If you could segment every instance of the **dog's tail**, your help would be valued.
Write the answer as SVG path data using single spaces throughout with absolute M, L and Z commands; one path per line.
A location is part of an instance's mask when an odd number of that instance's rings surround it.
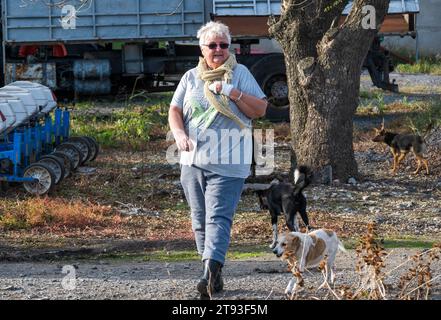
M 338 249 L 343 252 L 346 253 L 347 253 L 347 251 L 344 246 L 342 242 L 339 240 L 338 241 Z
M 310 168 L 302 165 L 303 166 L 299 166 L 295 169 L 294 176 L 294 193 L 296 194 L 300 193 L 311 183 L 312 175 Z

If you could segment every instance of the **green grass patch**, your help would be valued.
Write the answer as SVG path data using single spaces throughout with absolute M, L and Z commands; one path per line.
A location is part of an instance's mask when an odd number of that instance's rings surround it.
M 90 258 L 95 259 L 106 259 L 122 261 L 145 261 L 168 262 L 173 262 L 194 261 L 201 260 L 195 249 L 188 250 L 159 250 L 143 253 L 135 252 L 137 253 L 110 253 Z M 258 246 L 253 246 L 246 245 L 244 246 L 234 246 L 227 252 L 227 260 L 243 260 L 257 258 L 272 254 L 270 250 L 266 245 Z
M 441 101 L 431 101 L 433 102 L 423 103 L 416 105 L 416 111 L 406 118 L 406 125 L 415 133 L 421 135 L 425 135 L 429 129 L 441 125 Z
M 183 261 L 200 260 L 200 257 L 195 250 L 172 251 L 163 250 L 159 251 L 155 251 L 145 254 L 142 260 L 145 261 L 153 261 L 176 262 Z M 261 257 L 271 253 L 267 246 L 246 246 L 242 248 L 232 248 L 228 251 L 227 256 L 227 260 L 243 260 Z
M 361 97 L 359 98 L 366 99 L 372 99 L 374 97 L 375 93 L 368 91 L 364 90 L 360 90 L 359 96 Z
M 412 64 L 398 64 L 396 67 L 396 71 L 402 73 L 409 73 L 416 74 L 420 73 L 434 75 L 441 75 L 441 59 L 434 57 L 427 57 L 419 60 L 418 63 Z
M 387 249 L 399 248 L 420 249 L 431 248 L 436 241 L 425 240 L 417 239 L 382 239 L 381 244 Z M 348 239 L 343 242 L 346 249 L 355 249 L 360 241 L 356 239 Z
M 133 150 L 143 150 L 147 142 L 158 136 L 164 138 L 167 131 L 168 121 L 168 105 L 164 102 L 148 106 L 142 106 L 142 105 L 116 111 L 110 114 L 103 115 L 93 114 L 76 115 L 72 117 L 71 127 L 72 135 L 84 135 L 94 137 L 101 146 L 110 147 L 127 147 Z
M 371 100 L 362 100 L 356 111 L 356 115 L 379 115 L 395 113 L 405 113 L 411 115 L 417 115 L 421 118 L 423 125 L 432 119 L 436 120 L 439 116 L 440 105 L 435 100 L 423 101 L 420 100 L 410 101 L 407 96 L 403 96 L 402 98 L 391 103 L 385 104 L 383 98 L 374 94 Z
M 360 91 L 360 95 L 361 101 L 356 113 L 360 114 L 379 113 L 381 114 L 385 112 L 387 108 L 387 106 L 384 100 L 384 92 L 380 91 L 374 91 L 370 92 L 364 91 Z
M 143 256 L 142 260 L 145 261 L 154 261 L 173 262 L 199 260 L 200 258 L 196 252 L 195 250 L 175 251 L 169 251 L 164 250 L 160 251 L 155 251 L 147 253 Z

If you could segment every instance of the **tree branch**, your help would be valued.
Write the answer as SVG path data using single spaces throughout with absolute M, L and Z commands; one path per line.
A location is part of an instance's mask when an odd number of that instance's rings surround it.
M 334 61 L 337 63 L 338 57 L 345 56 L 351 56 L 355 58 L 351 60 L 354 65 L 361 68 L 361 64 L 363 63 L 364 57 L 359 54 L 361 52 L 367 52 L 384 19 L 388 9 L 389 4 L 389 0 L 355 0 L 350 13 L 347 18 L 340 27 L 328 30 L 328 31 L 318 45 L 318 54 L 321 60 Z M 375 7 L 376 20 L 377 24 L 376 29 L 364 29 L 362 23 L 365 16 L 363 12 L 363 7 L 369 5 Z

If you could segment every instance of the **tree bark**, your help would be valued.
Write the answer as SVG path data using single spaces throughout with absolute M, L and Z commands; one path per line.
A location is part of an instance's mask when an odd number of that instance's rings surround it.
M 359 174 L 352 144 L 353 126 L 353 117 L 358 104 L 360 77 L 363 61 L 388 9 L 389 0 L 355 0 L 350 13 L 342 25 L 338 27 L 338 20 L 348 0 L 283 0 L 281 15 L 278 19 L 274 18 L 269 20 L 270 33 L 281 45 L 284 53 L 289 91 L 291 129 L 292 139 L 292 169 L 298 164 L 308 165 L 316 172 L 327 166 L 332 166 L 333 177 L 345 181 L 350 177 L 355 177 Z M 372 5 L 376 10 L 377 29 L 363 29 L 362 21 L 365 16 L 361 8 L 366 5 Z

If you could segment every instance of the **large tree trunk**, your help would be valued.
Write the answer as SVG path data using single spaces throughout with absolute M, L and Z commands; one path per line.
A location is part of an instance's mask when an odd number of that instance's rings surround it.
M 292 162 L 309 165 L 315 172 L 327 166 L 332 166 L 333 177 L 344 181 L 358 173 L 352 142 L 353 128 L 353 117 L 358 104 L 360 77 L 363 61 L 378 30 L 363 30 L 362 21 L 365 16 L 362 11 L 363 6 L 372 4 L 376 9 L 376 20 L 378 27 L 383 20 L 389 5 L 388 0 L 355 0 L 350 14 L 342 25 L 338 27 L 338 20 L 348 1 L 333 0 L 283 0 L 280 19 L 270 19 L 270 33 L 281 45 L 284 52 L 289 90 L 290 112 L 293 158 Z

